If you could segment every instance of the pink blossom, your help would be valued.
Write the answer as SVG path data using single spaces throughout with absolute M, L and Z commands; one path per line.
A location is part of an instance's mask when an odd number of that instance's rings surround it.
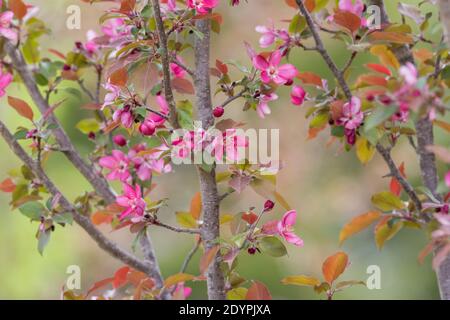
M 12 74 L 6 72 L 5 74 L 1 68 L 0 69 L 0 97 L 2 97 L 6 94 L 5 90 L 10 84 L 13 80 L 13 78 Z
M 164 96 L 163 96 L 159 94 L 159 95 L 156 96 L 156 100 L 160 110 L 159 110 L 161 114 L 166 115 L 170 114 L 169 113 L 169 106 Z M 159 115 L 158 115 L 154 113 L 148 113 L 150 114 L 146 117 L 150 120 L 154 122 L 156 126 L 159 126 L 163 124 L 167 120 Z
M 175 289 L 173 293 L 173 299 L 176 300 L 185 300 L 189 298 L 189 297 L 192 293 L 192 288 L 184 286 L 184 282 L 177 284 Z
M 300 86 L 296 85 L 294 86 L 293 86 L 291 94 L 291 100 L 292 104 L 299 106 L 303 104 L 304 101 L 306 96 L 306 91 Z
M 263 94 L 259 97 L 259 103 L 257 106 L 257 112 L 260 118 L 265 118 L 265 116 L 270 114 L 271 112 L 270 108 L 268 104 L 269 102 L 274 101 L 278 99 L 278 94 L 277 96 L 275 93 Z
M 102 32 L 109 38 L 110 42 L 113 42 L 127 36 L 131 34 L 131 26 L 127 25 L 124 18 L 114 18 L 113 19 L 109 19 L 102 28 Z
M 143 216 L 146 208 L 146 203 L 142 197 L 141 187 L 137 184 L 134 189 L 131 185 L 123 182 L 123 188 L 124 192 L 123 195 L 117 197 L 116 201 L 118 205 L 125 208 L 118 219 L 122 220 L 128 216 L 132 214 L 134 220 L 138 219 Z
M 225 131 L 224 137 L 225 153 L 227 160 L 237 162 L 242 161 L 245 156 L 244 148 L 248 147 L 248 141 L 245 135 L 239 135 L 236 129 L 229 129 Z
M 418 72 L 416 68 L 411 62 L 407 62 L 406 64 L 400 67 L 399 72 L 399 73 L 404 79 L 407 84 L 413 86 L 417 83 L 418 79 Z
M 268 59 L 267 59 L 261 55 L 257 55 L 253 60 L 253 63 L 256 68 L 261 71 L 261 78 L 264 83 L 269 83 L 272 81 L 279 85 L 285 84 L 289 81 L 294 79 L 297 75 L 298 71 L 292 64 L 286 64 L 279 66 L 281 61 L 282 55 L 280 50 L 277 50 L 272 53 Z
M 16 30 L 12 29 L 11 25 L 14 15 L 15 14 L 11 11 L 7 11 L 0 14 L 0 36 L 2 36 L 8 39 L 13 41 L 17 40 L 18 35 Z
M 184 78 L 186 74 L 186 71 L 176 63 L 171 63 L 170 65 L 170 69 L 173 76 L 177 78 Z M 180 62 L 181 63 L 183 63 L 183 61 L 181 57 L 176 57 L 176 60 Z
M 166 3 L 167 7 L 168 10 L 171 11 L 175 11 L 177 9 L 176 0 L 163 0 L 160 2 L 165 3 Z
M 345 128 L 349 130 L 353 130 L 359 127 L 363 121 L 364 115 L 361 109 L 361 100 L 356 97 L 352 97 L 351 101 L 344 104 L 343 109 L 343 116 L 338 121 L 343 124 Z
M 187 0 L 187 6 L 192 9 L 196 9 L 196 11 L 200 14 L 205 14 L 209 12 L 209 11 L 217 6 L 219 1 L 217 0 Z
M 112 150 L 112 155 L 103 157 L 99 161 L 99 165 L 105 168 L 110 169 L 110 173 L 105 177 L 109 180 L 119 180 L 123 182 L 127 181 L 130 178 L 129 167 L 130 160 L 128 158 L 122 151 L 118 150 Z
M 363 0 L 340 0 L 339 3 L 339 9 L 343 11 L 347 11 L 355 14 L 356 15 L 361 17 L 363 13 L 364 9 L 364 5 L 362 1 Z
M 117 122 L 118 121 L 120 121 L 124 127 L 129 128 L 133 125 L 134 119 L 133 114 L 131 110 L 131 107 L 127 105 L 127 106 L 117 110 L 113 113 L 113 120 Z
M 114 104 L 115 100 L 119 98 L 120 97 L 121 89 L 119 86 L 114 85 L 109 82 L 107 82 L 104 86 L 104 87 L 108 92 L 105 96 L 104 101 L 104 105 L 103 103 L 102 109 L 107 106 Z
M 236 6 L 239 5 L 240 1 L 241 0 L 231 0 L 231 4 L 232 6 Z
M 301 247 L 303 246 L 303 240 L 294 233 L 293 228 L 296 222 L 297 213 L 294 209 L 290 211 L 286 212 L 281 220 L 279 221 L 277 226 L 278 232 L 287 242 L 295 245 Z
M 448 171 L 445 176 L 445 184 L 448 186 L 446 187 L 450 187 L 450 171 Z
M 285 30 L 276 30 L 273 24 L 273 22 L 271 22 L 272 26 L 265 26 L 261 25 L 257 26 L 255 30 L 259 33 L 263 34 L 262 35 L 259 41 L 261 48 L 267 48 L 271 46 L 276 40 L 278 38 L 282 39 L 285 42 L 289 42 L 290 38 L 289 33 Z
M 97 35 L 94 30 L 89 30 L 87 33 L 87 41 L 85 44 L 85 48 L 88 53 L 88 54 L 93 55 L 97 53 L 100 48 L 100 47 L 95 41 L 96 37 L 97 39 Z

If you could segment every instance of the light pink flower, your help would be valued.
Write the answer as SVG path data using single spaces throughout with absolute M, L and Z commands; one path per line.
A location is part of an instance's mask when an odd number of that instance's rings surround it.
M 291 94 L 291 100 L 292 104 L 299 106 L 303 104 L 304 101 L 306 96 L 306 92 L 301 86 L 297 85 L 293 86 Z
M 273 24 L 273 21 L 271 21 L 271 26 L 266 26 L 260 25 L 255 28 L 257 32 L 262 34 L 261 39 L 260 37 L 259 43 L 262 48 L 266 48 L 271 46 L 276 40 L 278 38 L 282 39 L 285 43 L 290 41 L 290 37 L 288 32 L 285 30 L 276 30 Z
M 112 117 L 114 121 L 120 121 L 124 127 L 129 128 L 133 125 L 134 119 L 132 111 L 130 106 L 126 106 L 122 108 L 117 110 L 113 113 L 113 117 Z
M 109 38 L 110 42 L 113 42 L 127 36 L 131 34 L 131 26 L 127 25 L 124 18 L 114 18 L 107 20 L 107 21 L 102 28 L 102 32 Z
M 349 130 L 353 130 L 359 127 L 363 121 L 364 115 L 361 109 L 361 100 L 357 97 L 352 97 L 351 101 L 344 104 L 343 109 L 343 116 L 338 121 L 343 124 L 345 128 Z
M 448 171 L 445 176 L 445 184 L 448 186 L 446 187 L 450 187 L 450 171 Z
M 238 135 L 236 129 L 227 129 L 224 135 L 225 155 L 228 161 L 238 162 L 243 160 L 243 156 L 245 159 L 245 148 L 248 147 L 248 141 L 246 136 Z
M 121 89 L 119 86 L 114 85 L 109 82 L 107 82 L 104 86 L 104 87 L 108 92 L 105 96 L 104 101 L 104 105 L 103 103 L 102 109 L 107 106 L 110 105 L 114 104 L 115 100 L 119 98 L 120 97 Z
M 192 9 L 196 9 L 196 11 L 200 14 L 205 14 L 209 12 L 209 11 L 217 6 L 219 1 L 217 0 L 187 0 L 187 6 Z
M 286 212 L 281 220 L 279 221 L 277 226 L 278 232 L 287 242 L 295 245 L 301 247 L 304 245 L 303 240 L 294 233 L 293 228 L 296 222 L 297 213 L 294 209 L 290 211 Z
M 128 216 L 132 216 L 133 220 L 138 219 L 143 216 L 146 208 L 146 203 L 142 197 L 141 187 L 137 184 L 134 189 L 131 185 L 123 182 L 123 188 L 124 192 L 123 195 L 117 197 L 116 201 L 118 205 L 125 208 L 118 219 L 122 220 Z
M 262 94 L 259 98 L 259 102 L 257 106 L 257 112 L 260 118 L 265 118 L 265 116 L 271 114 L 271 110 L 268 104 L 269 102 L 274 101 L 278 99 L 278 94 L 277 96 L 274 92 L 269 94 Z
M 105 168 L 110 169 L 110 173 L 105 177 L 109 180 L 119 180 L 123 182 L 127 181 L 130 178 L 129 167 L 130 160 L 128 158 L 122 151 L 118 150 L 112 150 L 112 155 L 103 157 L 99 161 L 99 165 Z
M 85 48 L 87 52 L 91 55 L 93 55 L 97 53 L 100 48 L 100 47 L 95 41 L 96 37 L 97 39 L 97 35 L 94 30 L 89 30 L 87 33 L 87 41 L 85 44 Z
M 399 72 L 399 73 L 404 79 L 407 84 L 413 86 L 417 83 L 418 79 L 418 72 L 416 68 L 411 62 L 407 62 L 406 64 L 400 67 Z
M 169 113 L 169 106 L 164 96 L 160 95 L 156 95 L 156 100 L 160 110 L 159 110 L 161 114 L 166 115 L 170 114 Z M 149 113 L 148 117 L 147 118 L 155 123 L 156 127 L 157 126 L 163 125 L 166 120 L 162 117 L 154 113 Z
M 184 286 L 184 282 L 177 284 L 173 294 L 173 299 L 176 300 L 185 300 L 189 298 L 189 297 L 192 293 L 192 288 Z
M 260 55 L 255 56 L 253 60 L 253 64 L 257 69 L 261 71 L 261 78 L 264 83 L 269 83 L 272 81 L 278 85 L 286 84 L 288 81 L 292 80 L 296 77 L 298 72 L 296 68 L 291 64 L 286 64 L 279 66 L 282 56 L 280 50 L 277 50 L 272 53 L 268 59 Z
M 346 11 L 351 12 L 358 16 L 362 16 L 364 9 L 364 5 L 362 1 L 363 0 L 340 0 L 339 3 L 339 9 L 343 11 Z
M 2 97 L 6 94 L 5 90 L 10 84 L 13 80 L 13 75 L 9 73 L 4 73 L 2 69 L 0 67 L 0 97 Z
M 0 14 L 0 36 L 2 36 L 8 39 L 13 41 L 17 40 L 18 35 L 16 30 L 12 29 L 11 25 L 14 15 L 15 14 L 11 11 L 7 11 Z

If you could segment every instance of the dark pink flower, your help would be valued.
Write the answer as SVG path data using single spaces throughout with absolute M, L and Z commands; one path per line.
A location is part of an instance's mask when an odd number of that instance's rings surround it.
M 8 86 L 10 85 L 13 80 L 13 78 L 12 74 L 6 72 L 5 74 L 1 68 L 0 69 L 0 97 L 3 97 L 6 93 L 5 91 Z
M 170 63 L 170 69 L 173 76 L 177 78 L 184 78 L 186 74 L 186 71 L 176 63 Z M 176 59 L 178 61 L 181 63 L 183 63 L 183 61 L 181 57 L 177 56 Z
M 123 182 L 123 189 L 124 191 L 123 195 L 117 197 L 116 201 L 118 205 L 125 208 L 125 209 L 118 218 L 121 220 L 131 215 L 134 220 L 141 218 L 144 214 L 146 206 L 146 203 L 142 197 L 141 187 L 137 184 L 134 189 L 131 185 Z
M 126 139 L 123 135 L 119 134 L 113 137 L 113 142 L 117 145 L 121 147 L 125 146 L 127 144 L 127 140 Z
M 293 228 L 296 222 L 297 213 L 294 209 L 290 211 L 286 212 L 281 220 L 282 221 L 279 221 L 277 226 L 278 232 L 287 242 L 293 244 L 297 246 L 302 247 L 304 243 L 303 240 L 294 233 Z
M 343 124 L 345 128 L 349 130 L 353 130 L 359 127 L 363 121 L 364 115 L 361 109 L 361 100 L 357 97 L 352 97 L 351 101 L 344 104 L 343 109 L 343 116 L 338 121 Z
M 289 80 L 293 80 L 297 76 L 298 72 L 296 68 L 291 64 L 286 64 L 279 66 L 281 61 L 282 55 L 280 50 L 276 50 L 270 55 L 268 59 L 261 55 L 255 56 L 253 60 L 253 64 L 257 69 L 261 71 L 261 78 L 264 83 L 269 83 L 272 81 L 277 84 L 280 85 L 286 84 Z
M 187 0 L 187 6 L 192 9 L 196 9 L 196 11 L 200 14 L 205 14 L 217 6 L 219 1 L 217 0 Z
M 129 128 L 131 127 L 134 121 L 134 119 L 133 115 L 131 111 L 131 107 L 130 106 L 126 106 L 122 108 L 115 111 L 113 115 L 113 120 L 116 121 L 120 121 L 124 127 Z
M 306 96 L 306 91 L 300 86 L 296 85 L 294 86 L 293 86 L 291 94 L 291 100 L 292 104 L 299 106 L 303 104 L 304 101 Z
M 102 157 L 99 161 L 100 166 L 105 168 L 110 169 L 110 173 L 106 176 L 108 180 L 119 180 L 123 182 L 127 181 L 130 177 L 129 169 L 129 165 L 130 161 L 126 155 L 122 151 L 118 150 L 113 150 L 111 156 Z

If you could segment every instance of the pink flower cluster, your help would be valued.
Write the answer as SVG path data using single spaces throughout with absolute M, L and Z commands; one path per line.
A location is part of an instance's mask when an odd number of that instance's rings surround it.
M 144 144 L 138 144 L 129 150 L 128 155 L 119 150 L 113 150 L 111 155 L 100 158 L 99 165 L 104 168 L 110 170 L 106 177 L 109 180 L 117 180 L 129 183 L 132 179 L 132 170 L 136 173 L 137 177 L 142 181 L 147 181 L 152 177 L 152 173 L 155 172 L 161 174 L 170 172 L 172 170 L 171 165 L 166 163 L 162 154 L 168 150 L 167 146 L 162 145 L 159 147 L 154 149 L 148 150 Z
M 200 14 L 206 14 L 217 6 L 219 2 L 219 0 L 187 0 L 187 6 L 192 9 L 194 9 Z
M 361 109 L 361 100 L 357 97 L 352 97 L 351 100 L 343 105 L 342 116 L 338 120 L 336 124 L 344 126 L 344 132 L 348 145 L 354 145 L 356 141 L 356 134 L 357 130 L 362 123 L 364 119 L 364 115 Z

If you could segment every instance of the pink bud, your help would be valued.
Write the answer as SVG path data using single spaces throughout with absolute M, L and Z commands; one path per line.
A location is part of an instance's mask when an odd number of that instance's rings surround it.
M 224 113 L 224 108 L 220 106 L 216 107 L 213 111 L 213 113 L 214 117 L 218 118 L 222 117 L 222 116 Z
M 113 138 L 113 142 L 117 145 L 121 147 L 125 146 L 127 143 L 127 142 L 126 138 L 122 135 L 119 134 L 119 135 L 114 136 Z
M 299 106 L 303 104 L 304 101 L 306 96 L 306 92 L 305 91 L 301 86 L 296 85 L 294 86 L 293 86 L 291 94 L 291 100 L 292 104 Z
M 150 136 L 154 134 L 156 129 L 155 124 L 151 121 L 146 120 L 140 125 L 139 130 L 144 136 Z

